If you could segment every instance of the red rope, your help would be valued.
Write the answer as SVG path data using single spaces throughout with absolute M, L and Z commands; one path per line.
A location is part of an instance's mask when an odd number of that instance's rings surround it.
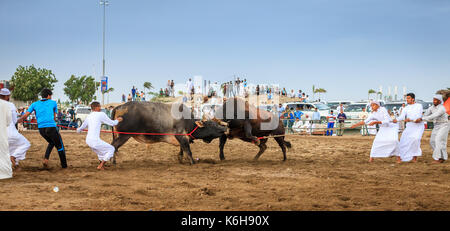
M 172 136 L 189 136 L 194 139 L 196 139 L 192 134 L 199 128 L 198 124 L 190 133 L 184 134 L 180 134 L 162 133 L 142 133 L 126 132 L 110 131 L 106 130 L 102 130 L 99 132 L 106 133 L 122 134 L 139 135 L 146 135 L 163 136 L 167 135 Z M 64 128 L 71 130 L 78 130 L 75 128 L 59 125 L 56 125 L 59 127 Z M 30 124 L 35 125 L 38 123 L 23 123 L 26 124 Z M 87 131 L 89 130 L 85 129 L 81 131 Z

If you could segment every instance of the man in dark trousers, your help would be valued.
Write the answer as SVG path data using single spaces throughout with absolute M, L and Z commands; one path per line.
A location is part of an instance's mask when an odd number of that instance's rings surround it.
M 52 91 L 48 89 L 45 89 L 41 91 L 42 100 L 36 102 L 32 104 L 27 111 L 18 121 L 19 124 L 32 113 L 35 112 L 36 117 L 39 131 L 41 135 L 48 143 L 47 149 L 45 155 L 43 162 L 44 168 L 48 168 L 48 163 L 51 151 L 55 147 L 57 148 L 62 168 L 67 168 L 67 163 L 66 158 L 65 151 L 62 139 L 59 133 L 55 122 L 57 110 L 57 105 L 56 101 L 51 100 L 52 96 Z
M 338 115 L 338 127 L 337 136 L 343 136 L 345 128 L 345 121 L 347 118 L 347 117 L 343 110 L 341 109 L 340 113 Z

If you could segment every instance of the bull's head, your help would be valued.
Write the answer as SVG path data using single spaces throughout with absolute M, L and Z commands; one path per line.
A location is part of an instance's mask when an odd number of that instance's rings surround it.
M 208 121 L 196 121 L 195 123 L 198 127 L 198 129 L 191 135 L 197 139 L 202 139 L 204 142 L 209 143 L 213 140 L 222 136 L 228 132 L 228 128 L 227 127 L 216 122 L 211 120 L 206 120 Z

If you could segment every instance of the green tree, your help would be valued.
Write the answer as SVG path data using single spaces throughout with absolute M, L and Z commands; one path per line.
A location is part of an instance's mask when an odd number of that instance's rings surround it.
M 72 103 L 80 101 L 87 104 L 96 98 L 95 93 L 101 83 L 95 81 L 95 79 L 91 76 L 85 76 L 77 77 L 73 74 L 64 84 L 66 87 L 63 89 L 66 96 L 68 96 Z
M 69 99 L 72 103 L 77 102 L 79 101 L 81 97 L 82 87 L 81 80 L 80 78 L 75 76 L 76 75 L 71 75 L 71 76 L 64 84 L 65 88 L 63 89 L 64 93 Z
M 57 81 L 52 71 L 44 68 L 37 68 L 32 65 L 27 67 L 19 66 L 14 74 L 11 79 L 11 84 L 14 89 L 12 96 L 15 99 L 28 102 L 38 100 L 39 94 L 43 89 L 47 88 L 53 91 L 54 85 Z
M 86 104 L 88 104 L 92 101 L 97 99 L 96 98 L 95 94 L 97 90 L 100 85 L 100 82 L 96 82 L 95 80 L 96 79 L 91 76 L 82 76 L 81 79 L 82 89 L 81 93 L 80 100 Z

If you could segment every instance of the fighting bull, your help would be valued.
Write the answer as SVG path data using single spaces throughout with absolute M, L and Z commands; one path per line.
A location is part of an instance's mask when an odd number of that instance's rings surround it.
M 178 158 L 181 164 L 184 152 L 186 154 L 191 164 L 195 164 L 190 147 L 190 143 L 195 139 L 200 139 L 208 143 L 214 139 L 225 135 L 228 127 L 213 121 L 203 121 L 194 119 L 191 109 L 183 104 L 168 104 L 149 102 L 129 102 L 115 108 L 111 115 L 114 120 L 119 117 L 123 117 L 123 122 L 120 123 L 112 130 L 120 133 L 113 133 L 113 140 L 112 144 L 115 148 L 115 154 L 113 158 L 113 163 L 116 163 L 116 155 L 120 147 L 124 144 L 132 137 L 139 142 L 149 144 L 159 142 L 166 142 L 180 147 Z M 147 133 L 145 134 L 126 134 L 128 133 Z M 153 135 L 146 135 L 151 132 Z
M 223 134 L 220 138 L 220 159 L 225 161 L 224 149 L 227 139 L 238 138 L 246 142 L 251 142 L 257 145 L 260 150 L 254 158 L 256 160 L 264 153 L 267 148 L 266 142 L 267 142 L 269 136 L 273 136 L 276 141 L 280 146 L 283 153 L 283 161 L 286 161 L 286 148 L 290 148 L 292 147 L 291 143 L 285 140 L 285 128 L 278 116 L 249 104 L 249 102 L 241 98 L 230 98 L 224 102 L 223 106 L 217 109 L 215 116 L 228 124 L 229 131 L 228 134 Z

